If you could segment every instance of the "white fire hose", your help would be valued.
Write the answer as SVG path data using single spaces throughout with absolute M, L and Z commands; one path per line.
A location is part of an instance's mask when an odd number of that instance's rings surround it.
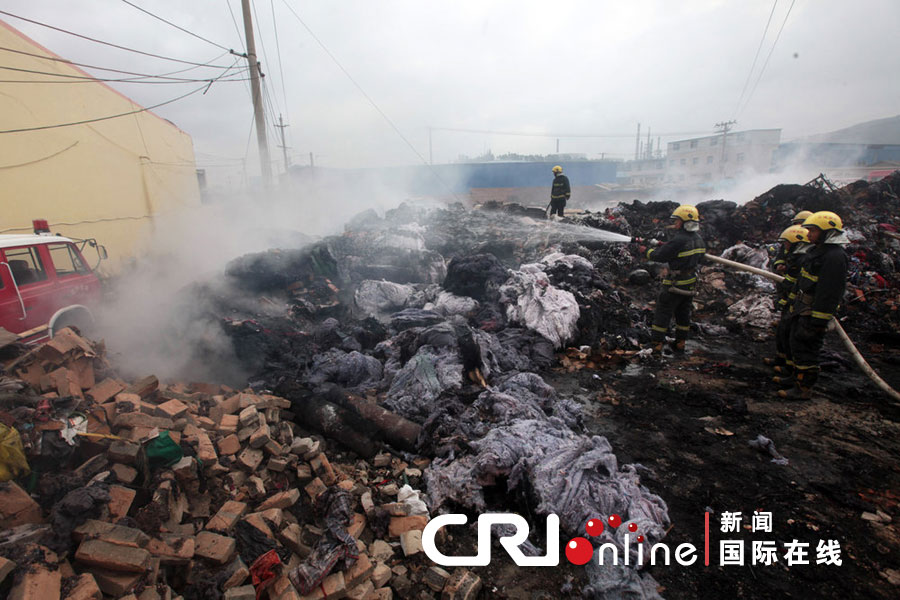
M 900 394 L 881 378 L 867 362 L 856 347 L 846 332 L 835 318 L 831 318 L 829 327 L 836 331 L 857 365 L 873 382 L 893 399 L 896 403 L 900 403 Z M 705 254 L 705 258 L 726 266 L 756 274 L 778 282 L 783 281 L 783 277 L 771 272 L 709 254 Z

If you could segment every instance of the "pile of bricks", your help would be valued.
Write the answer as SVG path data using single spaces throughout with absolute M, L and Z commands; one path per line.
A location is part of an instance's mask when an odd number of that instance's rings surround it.
M 79 517 L 66 552 L 54 553 L 46 545 L 53 533 L 49 520 L 51 508 L 24 490 L 25 478 L 0 484 L 0 593 L 16 600 L 59 598 L 82 600 L 109 597 L 147 600 L 200 597 L 233 600 L 319 598 L 340 599 L 475 599 L 483 586 L 477 575 L 462 569 L 450 573 L 430 563 L 422 550 L 422 531 L 429 519 L 427 508 L 410 485 L 418 483 L 429 460 L 421 458 L 408 463 L 383 451 L 367 462 L 325 446 L 326 440 L 302 430 L 303 416 L 283 398 L 204 383 L 163 385 L 152 375 L 131 383 L 118 379 L 103 357 L 103 349 L 66 329 L 53 340 L 6 364 L 5 372 L 29 385 L 22 393 L 25 407 L 0 416 L 20 431 L 27 453 L 39 452 L 39 437 L 75 431 L 77 447 L 70 464 L 58 464 L 59 471 L 70 471 L 85 486 L 108 486 L 109 500 L 98 514 Z M 287 575 L 308 557 L 326 529 L 315 500 L 333 485 L 352 495 L 355 513 L 343 526 L 356 540 L 359 558 L 329 572 L 320 585 L 303 597 Z M 259 531 L 286 559 L 261 581 L 251 575 L 253 561 L 247 558 L 235 529 L 241 520 Z M 182 457 L 169 466 L 150 468 L 147 449 L 166 435 L 182 449 Z M 76 425 L 70 417 L 76 413 L 87 418 Z M 66 415 L 52 414 L 57 406 L 66 406 Z

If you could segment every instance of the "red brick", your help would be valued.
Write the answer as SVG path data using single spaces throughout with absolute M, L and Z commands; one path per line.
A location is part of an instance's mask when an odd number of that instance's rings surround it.
M 349 587 L 346 597 L 350 600 L 365 600 L 370 594 L 374 592 L 374 586 L 371 581 L 365 581 L 355 586 Z
M 17 566 L 15 562 L 4 557 L 0 557 L 0 583 L 2 583 L 5 579 Z
M 110 485 L 110 492 L 111 499 L 109 505 L 110 519 L 114 522 L 126 516 L 127 516 L 137 491 L 118 485 Z
M 121 413 L 140 412 L 141 402 L 140 396 L 133 394 L 121 392 L 115 395 L 114 400 L 117 413 Z
M 102 404 L 106 402 L 124 389 L 123 386 L 111 378 L 107 378 L 95 385 L 86 392 L 86 396 L 98 404 Z
M 397 537 L 406 532 L 412 530 L 423 530 L 430 519 L 426 516 L 409 516 L 407 517 L 391 517 L 389 525 L 389 535 L 392 537 Z
M 234 539 L 229 537 L 223 536 L 206 531 L 202 531 L 196 537 L 195 555 L 208 559 L 219 564 L 223 564 L 229 561 L 235 553 L 236 543 Z
M 111 471 L 115 474 L 118 481 L 125 484 L 132 484 L 137 477 L 137 470 L 132 467 L 119 463 L 115 463 L 110 467 Z
M 206 524 L 206 530 L 225 532 L 230 530 L 246 512 L 248 507 L 246 503 L 234 501 L 227 501 L 221 507 L 217 513 Z
M 231 588 L 239 586 L 244 583 L 250 575 L 249 570 L 238 555 L 228 568 L 230 575 L 222 584 L 222 589 L 227 591 Z
M 225 437 L 218 439 L 217 444 L 219 454 L 223 456 L 231 456 L 240 451 L 241 446 L 237 436 L 233 433 Z
M 328 458 L 324 453 L 320 453 L 312 459 L 309 462 L 312 468 L 325 485 L 330 486 L 337 482 L 336 476 Z
M 8 596 L 8 600 L 42 600 L 59 598 L 61 587 L 61 573 L 59 569 L 50 569 L 39 563 L 34 563 L 22 576 L 21 580 L 13 587 Z M 44 553 L 44 556 L 48 563 L 53 564 L 57 561 L 56 554 L 40 546 Z
M 470 571 L 463 569 L 457 569 L 451 576 L 444 588 L 441 595 L 441 600 L 474 600 L 478 595 L 482 586 L 481 578 Z
M 0 483 L 0 530 L 10 528 L 29 523 L 43 523 L 40 506 L 20 487 L 13 481 Z
M 317 477 L 312 481 L 306 485 L 304 489 L 309 496 L 313 501 L 323 492 L 327 489 L 321 479 Z
M 103 593 L 117 598 L 125 595 L 132 591 L 142 580 L 146 576 L 142 573 L 132 573 L 120 572 L 99 568 L 93 568 L 89 571 L 94 577 L 98 585 Z
M 178 564 L 187 564 L 194 556 L 196 545 L 194 537 L 181 538 L 176 536 L 171 536 L 165 541 L 156 538 L 152 538 L 146 548 L 152 555 L 160 559 L 161 564 L 165 565 Z
M 359 513 L 354 513 L 351 519 L 351 521 L 346 530 L 350 536 L 359 539 L 366 525 L 366 517 Z
M 218 430 L 223 433 L 236 433 L 239 425 L 239 419 L 237 415 L 227 414 L 223 414 L 218 424 Z
M 144 549 L 114 544 L 98 539 L 90 539 L 82 542 L 76 551 L 75 558 L 78 562 L 118 572 L 141 573 L 145 572 L 150 565 L 151 554 Z
M 366 596 L 365 600 L 393 600 L 393 590 L 388 587 L 383 588 L 379 588 L 370 593 Z
M 354 588 L 362 583 L 370 577 L 374 570 L 374 566 L 366 553 L 361 553 L 353 565 L 344 574 L 346 585 L 349 588 Z
M 237 461 L 242 468 L 251 472 L 255 472 L 263 460 L 264 456 L 262 451 L 250 448 L 247 448 L 238 456 Z
M 339 600 L 345 597 L 347 592 L 346 585 L 343 573 L 337 572 L 330 575 L 324 579 L 320 586 L 301 598 L 305 600 Z
M 283 492 L 276 493 L 259 505 L 258 511 L 263 511 L 272 508 L 278 508 L 282 509 L 287 508 L 295 504 L 300 499 L 300 493 L 298 489 L 294 488 Z
M 274 533 L 265 521 L 262 514 L 257 512 L 246 515 L 243 520 L 251 525 L 270 538 L 274 539 Z
M 209 437 L 206 433 L 201 433 L 198 435 L 197 454 L 197 458 L 202 461 L 207 465 L 217 462 L 218 458 L 214 447 Z
M 88 539 L 98 538 L 113 544 L 138 548 L 146 547 L 150 540 L 149 536 L 138 529 L 123 526 L 97 520 L 90 519 L 76 528 L 73 532 L 74 539 L 79 542 Z
M 66 600 L 102 600 L 102 593 L 93 575 L 89 573 L 82 573 L 78 578 L 74 586 L 66 597 Z
M 182 402 L 176 399 L 171 399 L 155 407 L 155 411 L 156 416 L 167 417 L 174 420 L 184 417 L 188 411 L 188 407 Z

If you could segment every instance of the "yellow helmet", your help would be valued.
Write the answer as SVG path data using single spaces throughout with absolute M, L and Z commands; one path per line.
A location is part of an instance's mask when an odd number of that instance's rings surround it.
M 803 224 L 805 220 L 809 217 L 813 215 L 812 211 L 804 210 L 797 213 L 791 221 L 792 225 L 799 225 Z
M 699 222 L 699 214 L 695 206 L 689 205 L 682 205 L 677 207 L 671 215 L 671 218 L 678 218 L 684 221 L 690 221 Z
M 820 211 L 811 215 L 804 220 L 803 227 L 807 227 L 814 226 L 824 231 L 833 230 L 843 231 L 842 221 L 838 215 L 829 211 Z
M 557 165 L 552 168 L 552 172 L 556 174 L 559 174 L 563 172 L 563 168 L 561 166 Z
M 791 225 L 782 232 L 779 239 L 785 240 L 791 243 L 802 242 L 809 243 L 807 231 L 802 225 Z

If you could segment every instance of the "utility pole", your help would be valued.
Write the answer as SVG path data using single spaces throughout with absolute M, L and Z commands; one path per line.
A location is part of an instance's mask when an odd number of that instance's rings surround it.
M 557 138 L 556 141 L 556 153 L 558 156 L 559 152 L 559 138 Z
M 639 160 L 640 142 L 640 123 L 638 123 L 637 126 L 637 130 L 635 150 L 635 160 Z
M 647 159 L 651 158 L 652 151 L 651 129 L 648 125 L 647 136 L 647 143 L 645 149 L 645 153 L 644 158 Z
M 283 151 L 283 156 L 285 173 L 288 173 L 289 166 L 289 162 L 286 145 L 284 129 L 290 125 L 283 124 L 283 119 L 281 114 L 279 114 L 279 121 L 276 127 L 280 128 L 281 142 L 281 147 Z
M 714 128 L 722 130 L 722 155 L 720 161 L 720 172 L 724 177 L 725 167 L 727 135 L 727 134 L 737 122 L 734 120 L 728 120 L 730 121 L 716 123 Z
M 250 0 L 242 0 L 242 8 L 247 50 L 247 59 L 249 64 L 255 124 L 259 149 L 261 172 L 264 184 L 267 189 L 272 186 L 272 172 L 266 133 L 264 110 L 261 94 L 260 77 L 261 71 L 256 53 L 251 15 Z

